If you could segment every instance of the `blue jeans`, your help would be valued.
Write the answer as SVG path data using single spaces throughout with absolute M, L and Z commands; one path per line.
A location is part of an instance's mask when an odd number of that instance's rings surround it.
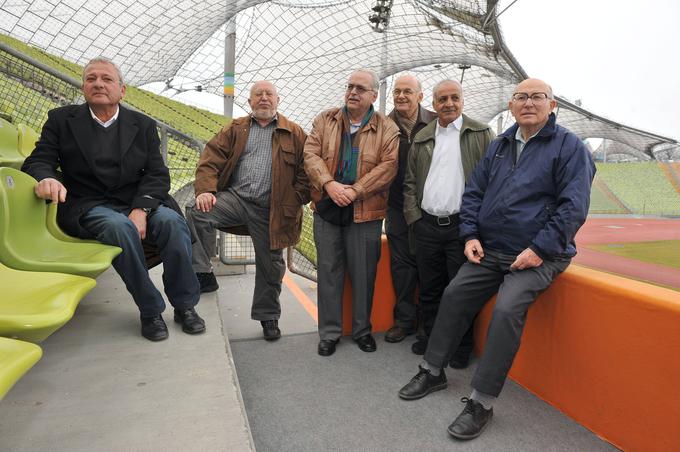
M 108 205 L 100 205 L 91 209 L 82 216 L 80 220 L 82 226 L 93 234 L 99 242 L 122 248 L 122 253 L 113 260 L 113 266 L 122 279 L 138 307 L 142 317 L 156 316 L 165 310 L 165 303 L 162 296 L 149 277 L 141 240 L 137 229 L 127 216 L 131 210 L 118 208 Z M 174 308 L 179 310 L 191 308 L 197 304 L 200 296 L 199 284 L 191 265 L 192 261 L 191 253 L 192 247 L 189 229 L 183 217 L 173 210 L 162 205 L 150 212 L 147 218 L 146 239 L 158 247 L 163 264 L 163 281 L 166 295 Z

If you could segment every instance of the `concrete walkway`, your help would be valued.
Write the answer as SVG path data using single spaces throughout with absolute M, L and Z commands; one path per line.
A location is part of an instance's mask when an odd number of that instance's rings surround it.
M 254 451 L 253 442 L 243 404 L 229 344 L 224 333 L 216 294 L 204 294 L 198 308 L 207 325 L 207 333 L 197 336 L 185 335 L 173 320 L 171 307 L 163 313 L 170 332 L 169 340 L 153 343 L 141 337 L 137 309 L 116 273 L 111 269 L 98 278 L 98 285 L 81 303 L 73 319 L 43 343 L 44 357 L 21 379 L 0 404 L 0 450 L 4 452 L 78 451 Z M 161 268 L 157 267 L 151 272 L 157 287 L 161 287 Z

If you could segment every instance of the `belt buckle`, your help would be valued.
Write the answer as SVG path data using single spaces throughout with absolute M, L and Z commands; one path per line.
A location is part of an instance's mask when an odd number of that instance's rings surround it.
M 449 216 L 441 217 L 443 216 L 438 216 L 437 219 L 437 225 L 440 226 L 447 226 L 451 225 L 451 217 Z

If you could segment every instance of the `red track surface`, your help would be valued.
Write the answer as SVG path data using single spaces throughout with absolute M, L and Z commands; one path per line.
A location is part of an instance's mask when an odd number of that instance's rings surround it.
M 658 219 L 653 220 L 630 218 L 589 218 L 576 236 L 578 253 L 573 262 L 582 265 L 653 283 L 680 288 L 680 269 L 673 268 L 644 262 L 589 249 L 584 245 L 610 243 L 623 243 L 668 240 L 680 240 L 680 220 Z

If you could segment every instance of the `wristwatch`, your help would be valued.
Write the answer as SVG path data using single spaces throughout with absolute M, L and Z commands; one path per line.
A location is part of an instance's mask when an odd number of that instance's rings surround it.
M 147 216 L 151 213 L 153 209 L 152 209 L 148 207 L 142 207 L 141 210 L 145 212 L 147 215 Z

